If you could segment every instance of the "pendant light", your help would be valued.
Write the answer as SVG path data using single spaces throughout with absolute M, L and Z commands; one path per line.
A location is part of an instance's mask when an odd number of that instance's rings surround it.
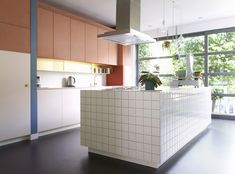
M 176 35 L 174 36 L 172 41 L 175 48 L 175 53 L 179 59 L 181 51 L 181 49 L 183 44 L 184 38 L 182 34 L 182 32 L 179 36 L 178 27 L 178 26 L 175 21 L 175 15 L 176 17 L 175 11 L 176 9 L 175 0 L 170 1 L 172 2 L 172 21 L 173 35 Z M 180 11 L 180 19 L 181 17 L 182 12 L 181 14 L 181 8 Z
M 167 33 L 166 21 L 165 14 L 166 9 L 165 5 L 165 1 L 167 0 L 163 0 L 163 17 L 162 24 L 161 33 L 163 34 Z

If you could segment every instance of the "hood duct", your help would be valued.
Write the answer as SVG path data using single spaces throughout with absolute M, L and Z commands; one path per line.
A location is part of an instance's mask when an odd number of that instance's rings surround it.
M 139 0 L 117 0 L 116 17 L 116 31 L 104 33 L 105 34 L 98 35 L 98 39 L 99 38 L 107 40 L 123 45 L 133 45 L 143 43 L 151 43 L 156 41 L 148 35 L 140 32 L 140 13 L 141 5 L 140 7 L 141 1 Z

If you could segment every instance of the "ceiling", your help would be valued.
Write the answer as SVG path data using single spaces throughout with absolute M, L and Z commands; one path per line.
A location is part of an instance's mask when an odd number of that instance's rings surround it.
M 180 25 L 185 24 L 194 23 L 198 21 L 203 21 L 221 18 L 235 16 L 235 9 L 234 11 L 235 4 L 235 0 L 175 0 L 175 11 L 174 24 Z M 116 13 L 116 0 L 40 0 L 42 1 L 66 9 L 83 16 L 92 19 L 109 26 L 115 26 L 116 21 L 115 17 Z M 151 30 L 162 27 L 163 13 L 163 0 L 141 0 L 141 30 L 144 31 Z M 166 26 L 173 26 L 172 4 L 171 0 L 165 0 L 165 16 Z

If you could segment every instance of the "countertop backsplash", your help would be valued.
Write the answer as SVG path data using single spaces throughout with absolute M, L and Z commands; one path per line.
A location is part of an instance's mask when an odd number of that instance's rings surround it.
M 106 75 L 104 74 L 95 74 L 97 75 L 91 74 L 72 73 L 58 72 L 51 72 L 39 71 L 38 70 L 37 75 L 40 76 L 40 82 L 41 88 L 57 88 L 66 87 L 67 85 L 67 81 L 66 81 L 69 76 L 73 76 L 76 80 L 75 87 L 90 87 L 95 85 L 96 86 L 106 86 Z

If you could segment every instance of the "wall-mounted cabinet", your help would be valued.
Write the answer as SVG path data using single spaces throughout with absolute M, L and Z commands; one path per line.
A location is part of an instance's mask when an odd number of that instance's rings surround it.
M 40 3 L 41 4 L 38 9 L 38 57 L 43 58 L 51 58 L 64 60 L 68 60 L 98 64 L 117 65 L 118 54 L 117 53 L 117 45 L 113 43 L 97 38 L 97 35 L 107 32 L 111 30 L 101 25 L 71 14 L 67 12 L 63 12 L 62 10 L 57 10 L 53 7 L 44 6 Z
M 111 65 L 117 65 L 118 61 L 118 50 L 117 52 L 118 47 L 117 49 L 117 44 L 110 42 L 109 43 L 108 51 L 109 55 L 108 64 Z
M 98 39 L 98 63 L 103 64 L 108 64 L 109 60 L 109 42 L 105 40 L 101 39 Z M 98 28 L 98 34 L 102 34 L 109 31 L 106 30 L 101 28 L 100 28 Z
M 48 59 L 42 58 L 38 58 L 37 61 L 37 70 L 40 71 L 47 71 L 62 72 L 64 71 L 64 61 L 62 60 Z
M 13 1 L 5 0 L 1 0 L 0 3 L 0 50 L 4 50 L 18 52 L 29 53 L 30 51 L 30 0 Z
M 17 52 L 28 53 L 30 52 L 30 29 L 15 26 L 3 23 L 0 23 L 0 50 L 4 50 Z
M 54 13 L 54 58 L 59 59 L 71 60 L 70 59 L 70 18 L 66 16 L 56 13 Z
M 81 21 L 73 19 L 71 19 L 71 60 L 77 61 L 81 61 L 84 62 L 85 60 L 85 23 Z
M 52 58 L 53 58 L 53 12 L 39 7 L 38 10 L 38 25 L 37 36 L 38 42 L 37 46 L 38 46 L 37 52 L 39 57 Z
M 85 52 L 86 62 L 92 63 L 96 63 L 98 62 L 97 55 L 98 55 L 97 44 L 98 43 L 97 40 L 98 28 L 96 26 L 88 24 L 86 24 L 85 42 L 85 44 L 86 51 Z
M 18 1 L 10 0 L 1 0 L 0 3 L 0 22 L 21 27 L 30 28 L 30 0 L 22 0 Z

